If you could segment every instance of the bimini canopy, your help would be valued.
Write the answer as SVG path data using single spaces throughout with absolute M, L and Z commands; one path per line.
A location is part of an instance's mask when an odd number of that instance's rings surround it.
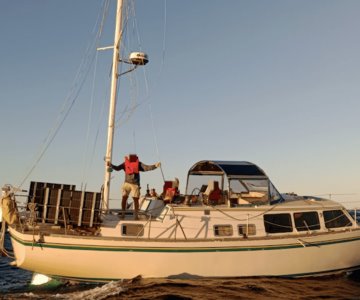
M 263 170 L 256 165 L 252 163 L 243 161 L 213 161 L 206 160 L 195 163 L 189 170 L 188 175 L 225 175 L 229 178 L 240 177 L 248 177 L 267 178 L 267 176 Z

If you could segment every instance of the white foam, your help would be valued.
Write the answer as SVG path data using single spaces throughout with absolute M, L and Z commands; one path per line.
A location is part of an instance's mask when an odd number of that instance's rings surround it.
M 34 273 L 32 277 L 31 284 L 32 285 L 42 285 L 48 283 L 50 280 L 51 282 L 51 278 L 45 275 L 37 273 Z
M 125 288 L 120 285 L 122 285 L 122 281 L 113 281 L 104 285 L 96 287 L 92 289 L 84 291 L 80 291 L 71 293 L 63 294 L 58 294 L 54 295 L 54 298 L 58 299 L 85 300 L 100 300 L 105 299 L 110 296 L 114 296 L 126 290 Z

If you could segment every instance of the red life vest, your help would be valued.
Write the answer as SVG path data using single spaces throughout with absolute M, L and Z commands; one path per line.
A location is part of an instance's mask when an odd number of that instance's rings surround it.
M 129 160 L 126 156 L 125 159 L 125 173 L 130 175 L 133 174 L 138 174 L 139 172 L 139 160 L 137 156 L 133 156 L 131 155 Z

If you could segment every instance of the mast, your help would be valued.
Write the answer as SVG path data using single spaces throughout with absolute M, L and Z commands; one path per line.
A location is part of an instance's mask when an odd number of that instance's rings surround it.
M 109 107 L 108 131 L 107 138 L 107 144 L 105 160 L 105 176 L 104 180 L 103 201 L 103 208 L 106 212 L 109 208 L 109 201 L 110 185 L 111 173 L 108 169 L 108 165 L 112 160 L 113 142 L 115 121 L 116 103 L 117 90 L 118 68 L 120 47 L 122 30 L 122 12 L 123 0 L 117 0 L 116 18 L 116 22 L 114 38 L 112 70 L 111 81 L 110 106 Z

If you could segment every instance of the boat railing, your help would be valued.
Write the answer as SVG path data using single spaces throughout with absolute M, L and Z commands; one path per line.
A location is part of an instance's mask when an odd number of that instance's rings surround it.
M 29 192 L 26 210 L 33 216 L 36 216 L 36 223 L 49 223 L 63 227 L 70 225 L 73 226 L 81 226 L 92 227 L 100 225 L 101 221 L 101 192 L 96 192 L 80 191 L 76 189 L 75 185 L 38 182 L 31 182 Z
M 355 221 L 359 224 L 360 222 L 360 208 L 352 208 L 354 209 L 349 209 L 348 211 L 349 213 Z
M 25 221 L 25 223 L 33 225 L 40 224 L 48 224 L 57 225 L 61 227 L 68 228 L 68 226 L 77 227 L 83 226 L 86 227 L 98 227 L 101 223 L 101 218 L 102 210 L 83 207 L 81 208 L 76 208 L 69 206 L 60 206 L 49 204 L 46 205 L 37 203 L 31 203 L 24 205 L 18 204 L 19 216 L 21 221 Z

